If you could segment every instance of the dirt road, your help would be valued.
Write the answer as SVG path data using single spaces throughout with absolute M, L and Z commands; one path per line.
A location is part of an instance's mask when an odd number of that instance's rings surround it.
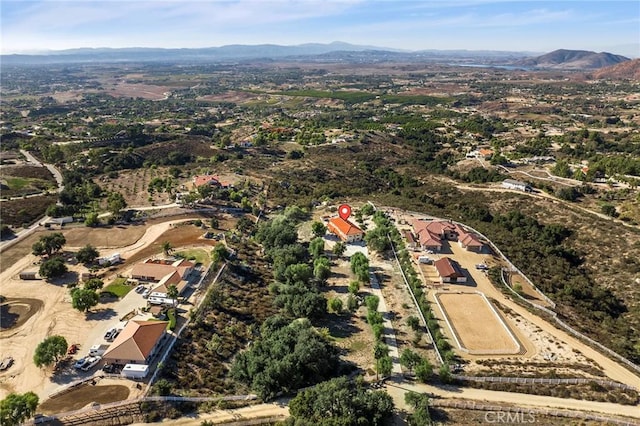
M 436 396 L 448 398 L 462 398 L 480 401 L 515 404 L 518 408 L 536 407 L 556 408 L 601 413 L 616 416 L 626 416 L 640 419 L 640 409 L 636 406 L 631 406 L 609 403 L 560 398 L 545 396 L 487 390 L 471 388 L 437 387 L 425 384 L 420 384 L 398 381 L 400 382 L 387 382 L 387 390 L 394 400 L 396 407 L 408 409 L 404 401 L 404 392 L 411 391 L 432 394 Z
M 288 407 L 286 405 L 277 403 L 270 403 L 268 404 L 262 404 L 231 410 L 217 410 L 211 413 L 203 413 L 192 416 L 187 416 L 177 419 L 166 419 L 160 424 L 169 424 L 179 426 L 200 426 L 204 420 L 211 421 L 216 424 L 222 422 L 240 421 L 250 419 L 270 419 L 272 422 L 285 420 L 289 415 Z M 160 423 L 136 423 L 131 426 L 146 426 L 157 425 Z

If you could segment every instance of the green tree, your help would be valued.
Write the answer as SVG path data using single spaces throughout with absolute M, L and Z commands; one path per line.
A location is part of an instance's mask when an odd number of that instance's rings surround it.
M 94 227 L 100 224 L 100 221 L 98 217 L 98 214 L 94 212 L 91 212 L 86 215 L 85 219 L 84 224 L 89 227 Z
M 349 294 L 347 298 L 347 308 L 350 312 L 354 312 L 356 311 L 358 307 L 358 303 L 356 298 L 355 298 L 353 294 Z
M 168 298 L 172 299 L 172 303 L 174 309 L 175 308 L 177 304 L 179 293 L 179 292 L 176 285 L 172 284 L 168 286 L 167 290 L 167 294 Z
M 231 376 L 239 381 L 250 385 L 251 389 L 266 401 L 281 393 L 286 394 L 327 379 L 337 372 L 339 364 L 338 349 L 334 346 L 305 319 L 291 322 L 280 316 L 274 316 L 267 320 L 261 328 L 261 337 L 253 342 L 249 349 L 237 355 L 231 370 Z
M 97 305 L 99 300 L 98 294 L 94 290 L 75 288 L 71 290 L 72 304 L 73 308 L 78 310 L 82 312 L 88 312 L 92 307 Z
M 210 219 L 210 225 L 212 229 L 218 229 L 219 223 L 219 222 L 218 218 L 214 217 Z
M 373 312 L 377 311 L 379 304 L 379 297 L 374 295 L 370 295 L 365 297 L 365 304 L 367 307 L 369 311 L 373 311 Z
M 438 371 L 438 374 L 441 381 L 446 384 L 451 383 L 453 379 L 450 369 L 449 365 L 447 363 L 443 363 L 445 364 L 442 364 Z
M 419 319 L 415 316 L 409 316 L 406 321 L 408 326 L 413 330 L 415 331 L 419 329 L 420 327 L 420 323 Z
M 377 226 L 376 228 L 368 232 L 365 236 L 365 241 L 369 249 L 377 252 L 381 253 L 390 248 L 390 244 L 388 236 L 389 231 L 386 226 Z
M 337 256 L 337 257 L 341 257 L 345 252 L 347 248 L 344 242 L 340 241 L 335 243 L 332 250 L 333 254 Z
M 314 260 L 314 265 L 313 274 L 316 279 L 324 283 L 329 277 L 331 273 L 331 268 L 328 259 L 324 257 L 320 257 Z
M 429 409 L 429 400 L 428 395 L 410 391 L 405 394 L 405 402 L 414 408 L 413 412 L 407 418 L 407 424 L 410 426 L 428 426 L 432 425 Z
M 377 373 L 378 373 L 383 377 L 387 377 L 391 375 L 393 367 L 392 358 L 387 355 L 377 360 Z
M 392 398 L 384 391 L 369 391 L 360 381 L 352 382 L 343 376 L 322 383 L 298 393 L 289 403 L 289 410 L 291 417 L 286 421 L 285 425 L 306 425 L 331 426 L 344 425 L 381 426 L 389 423 L 394 406 Z
M 173 389 L 173 387 L 172 383 L 167 380 L 163 378 L 157 381 L 154 386 L 155 393 L 156 393 L 160 396 L 165 396 L 170 395 Z
M 32 245 L 32 253 L 35 255 L 45 255 L 50 256 L 60 251 L 66 242 L 66 239 L 63 234 L 59 232 L 48 234 L 40 237 L 38 241 Z
M 324 247 L 325 243 L 323 239 L 320 237 L 316 237 L 310 242 L 309 247 L 309 252 L 311 256 L 315 259 L 316 259 L 324 255 Z
M 614 205 L 607 203 L 606 203 L 601 206 L 601 210 L 605 215 L 616 218 L 618 215 L 617 211 Z
M 375 211 L 374 207 L 371 204 L 367 203 L 366 203 L 359 210 L 362 215 L 366 217 L 373 215 Z
M 426 384 L 431 377 L 433 373 L 433 367 L 429 360 L 425 358 L 421 358 L 419 362 L 415 366 L 415 372 L 417 379 Z
M 47 338 L 37 345 L 33 359 L 34 363 L 37 367 L 50 366 L 59 360 L 62 356 L 66 355 L 68 345 L 66 340 L 63 336 L 55 335 Z
M 376 372 L 380 374 L 381 367 L 380 362 L 383 358 L 388 357 L 388 355 L 389 349 L 387 345 L 379 341 L 375 344 L 374 349 L 374 357 L 376 361 Z
M 217 244 L 211 252 L 211 256 L 212 260 L 214 263 L 218 263 L 222 261 L 227 259 L 229 255 L 229 253 L 225 245 L 223 244 Z
M 14 236 L 15 234 L 13 230 L 6 224 L 1 224 L 0 227 L 0 239 L 4 240 Z
M 84 288 L 88 290 L 96 291 L 102 288 L 104 284 L 104 283 L 101 279 L 97 278 L 91 278 L 84 284 Z
M 30 391 L 23 394 L 9 393 L 0 403 L 0 424 L 7 426 L 16 426 L 22 424 L 24 421 L 33 416 L 38 405 L 39 399 L 35 393 Z
M 97 249 L 91 245 L 88 244 L 77 251 L 76 255 L 76 259 L 80 262 L 86 264 L 92 263 L 100 255 Z
M 311 225 L 311 229 L 314 236 L 320 238 L 324 236 L 326 232 L 327 228 L 326 227 L 323 223 L 318 221 L 314 221 Z
M 350 293 L 353 295 L 357 295 L 359 291 L 360 287 L 360 283 L 357 281 L 351 281 L 349 284 L 348 289 L 349 293 Z
M 63 260 L 58 257 L 54 257 L 43 262 L 40 266 L 39 270 L 39 274 L 46 279 L 51 279 L 55 278 L 60 277 L 66 273 L 68 269 Z
M 332 298 L 329 303 L 330 310 L 337 314 L 341 313 L 343 309 L 343 303 L 341 299 L 336 297 L 337 298 Z
M 402 353 L 400 357 L 400 364 L 409 370 L 410 374 L 412 373 L 414 368 L 419 364 L 422 359 L 419 354 L 415 352 L 408 348 L 406 348 Z
M 351 256 L 350 264 L 351 270 L 356 276 L 359 281 L 364 282 L 369 282 L 369 260 L 362 252 L 358 252 Z
M 114 217 L 119 218 L 122 210 L 127 207 L 127 203 L 121 193 L 113 191 L 108 194 L 107 199 L 107 208 L 109 212 L 111 212 Z
M 162 250 L 165 255 L 166 256 L 170 256 L 168 255 L 172 252 L 173 248 L 172 244 L 168 241 L 164 241 L 162 244 Z

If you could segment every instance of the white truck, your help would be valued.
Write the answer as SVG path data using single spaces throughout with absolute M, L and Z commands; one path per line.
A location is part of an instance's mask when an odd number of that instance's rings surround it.
M 418 258 L 418 262 L 422 264 L 430 264 L 432 263 L 432 259 L 426 256 L 419 256 Z
M 106 351 L 108 349 L 110 345 L 106 344 L 101 344 L 97 345 L 93 345 L 89 350 L 89 356 L 94 356 L 92 357 L 98 356 L 102 356 Z

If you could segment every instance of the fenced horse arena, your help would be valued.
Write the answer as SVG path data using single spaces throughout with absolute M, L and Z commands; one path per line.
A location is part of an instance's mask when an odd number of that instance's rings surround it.
M 444 319 L 451 331 L 457 347 L 464 352 L 474 355 L 512 355 L 520 353 L 522 349 L 520 344 L 509 326 L 496 310 L 483 293 L 477 292 L 470 293 L 460 292 L 437 292 L 434 297 L 444 315 Z

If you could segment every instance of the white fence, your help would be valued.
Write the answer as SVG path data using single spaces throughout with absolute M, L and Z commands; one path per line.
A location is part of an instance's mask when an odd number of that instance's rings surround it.
M 607 380 L 592 378 L 545 378 L 523 377 L 505 377 L 483 376 L 475 376 L 453 375 L 451 376 L 458 380 L 480 382 L 512 383 L 521 384 L 585 384 L 596 383 L 600 385 L 622 389 L 636 391 L 636 389 L 625 384 Z
M 503 283 L 509 290 L 522 300 L 532 306 L 546 313 L 552 317 L 556 323 L 570 333 L 579 338 L 596 347 L 607 354 L 615 358 L 627 366 L 640 373 L 640 366 L 633 363 L 612 350 L 584 335 L 570 326 L 560 319 L 558 317 L 557 313 L 538 304 L 534 303 L 523 297 L 516 292 L 509 286 L 504 277 L 505 270 L 502 270 L 500 276 Z
M 516 293 L 505 281 L 501 273 L 501 278 L 506 287 L 517 297 L 533 307 L 539 309 L 548 314 L 554 319 L 557 324 L 570 333 L 593 346 L 627 366 L 640 374 L 640 367 L 619 354 L 579 332 L 558 318 L 557 313 L 543 306 L 532 302 Z M 489 243 L 492 249 L 497 254 L 508 264 L 511 271 L 519 273 L 536 291 L 536 292 L 554 308 L 556 307 L 556 304 L 539 290 L 524 273 L 521 272 L 499 249 L 492 241 L 483 234 L 469 226 L 455 221 L 450 221 L 476 233 Z M 414 212 L 407 212 L 413 215 L 421 216 L 425 216 L 424 213 Z M 434 220 L 448 220 L 443 218 L 429 217 Z

